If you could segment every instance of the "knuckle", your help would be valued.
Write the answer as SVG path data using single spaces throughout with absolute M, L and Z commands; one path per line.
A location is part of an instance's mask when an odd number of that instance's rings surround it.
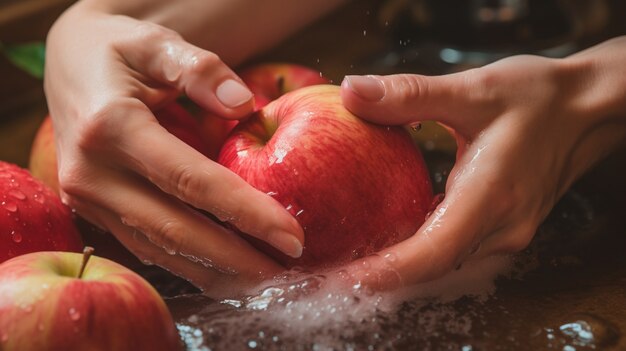
M 397 103 L 404 104 L 414 101 L 416 99 L 423 99 L 427 98 L 428 90 L 428 82 L 420 76 L 408 74 L 400 74 L 395 76 L 392 82 L 392 89 L 394 93 L 394 97 L 397 99 Z
M 176 32 L 172 30 L 154 23 L 147 21 L 141 21 L 136 24 L 134 35 L 134 39 L 140 42 L 153 41 L 161 41 L 167 39 L 177 39 L 181 36 Z
M 201 196 L 212 192 L 212 188 L 209 184 L 211 182 L 204 182 L 202 178 L 198 176 L 191 165 L 181 164 L 174 168 L 170 173 L 169 180 L 171 187 L 168 192 L 172 193 L 172 192 L 184 201 L 193 205 L 198 205 Z
M 188 72 L 187 73 L 195 75 L 206 75 L 210 71 L 214 70 L 216 66 L 223 64 L 219 56 L 212 52 L 198 49 L 189 54 L 189 64 L 187 67 Z
M 65 201 L 71 202 L 72 198 L 80 196 L 84 190 L 87 184 L 85 167 L 77 161 L 73 162 L 64 162 L 60 165 L 58 173 L 59 186 L 60 190 L 64 193 Z
M 174 252 L 178 252 L 186 247 L 187 236 L 185 233 L 184 227 L 178 220 L 166 219 L 159 222 L 155 227 L 155 234 L 152 239 L 155 244 L 163 248 L 167 251 Z

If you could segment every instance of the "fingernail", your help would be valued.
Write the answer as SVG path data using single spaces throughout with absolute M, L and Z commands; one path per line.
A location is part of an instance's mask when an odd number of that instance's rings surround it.
M 298 258 L 302 255 L 303 247 L 299 240 L 291 234 L 284 232 L 276 232 L 269 235 L 268 241 L 270 244 L 284 253 L 294 258 Z
M 224 105 L 230 108 L 234 108 L 239 106 L 251 100 L 253 96 L 251 92 L 246 86 L 241 83 L 237 81 L 232 79 L 228 79 L 219 85 L 216 90 L 216 95 L 219 101 Z
M 381 80 L 373 76 L 366 76 L 353 75 L 345 77 L 345 81 L 350 89 L 356 94 L 365 100 L 374 102 L 379 101 L 385 96 L 385 88 Z

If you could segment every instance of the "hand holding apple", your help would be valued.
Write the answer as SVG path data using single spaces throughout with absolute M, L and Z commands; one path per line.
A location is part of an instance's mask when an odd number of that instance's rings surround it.
M 100 350 L 132 351 L 141 350 L 179 350 L 181 346 L 173 321 L 165 304 L 156 291 L 139 275 L 111 261 L 98 257 L 86 258 L 79 253 L 39 252 L 16 257 L 0 265 L 0 349 L 5 351 Z
M 343 107 L 337 86 L 317 85 L 293 91 L 272 102 L 235 129 L 223 147 L 218 160 L 256 188 L 271 195 L 294 215 L 305 231 L 305 242 L 303 254 L 299 259 L 288 257 L 252 239 L 260 247 L 287 266 L 319 267 L 343 263 L 372 253 L 403 240 L 414 234 L 423 222 L 432 202 L 432 191 L 427 169 L 419 152 L 404 128 L 370 124 L 353 115 Z
M 0 161 L 0 227 L 2 231 L 0 235 L 0 262 L 22 254 L 37 251 L 80 251 L 82 247 L 80 235 L 73 221 L 72 213 L 49 188 L 40 181 L 34 178 L 25 170 L 16 165 Z

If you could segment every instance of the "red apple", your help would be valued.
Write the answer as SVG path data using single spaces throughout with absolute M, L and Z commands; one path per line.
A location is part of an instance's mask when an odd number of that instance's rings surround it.
M 328 84 L 329 80 L 322 76 L 320 72 L 305 66 L 288 63 L 266 63 L 252 66 L 239 72 L 239 76 L 246 84 L 255 96 L 255 106 L 258 111 L 270 102 L 287 93 L 303 87 L 322 84 Z
M 76 253 L 50 252 L 39 252 L 16 257 L 0 265 L 0 349 L 5 351 L 88 350 L 180 350 L 181 346 L 173 320 L 164 302 L 152 286 L 137 274 L 122 266 L 104 258 L 92 257 L 83 268 L 83 255 Z
M 218 160 L 256 188 L 271 195 L 288 209 L 298 220 L 305 232 L 304 252 L 299 259 L 292 259 L 251 238 L 250 240 L 286 266 L 320 267 L 338 264 L 373 253 L 383 248 L 403 240 L 415 233 L 424 220 L 432 200 L 432 189 L 426 166 L 421 155 L 405 129 L 371 124 L 353 115 L 343 107 L 337 86 L 319 85 L 300 89 L 284 95 L 269 104 L 235 129 L 224 145 Z
M 320 72 L 304 66 L 291 63 L 264 63 L 250 66 L 244 69 L 238 73 L 240 77 L 249 88 L 254 95 L 255 99 L 255 110 L 259 110 L 270 102 L 276 99 L 286 93 L 306 86 L 322 84 L 328 84 L 329 80 L 321 76 Z M 209 158 L 216 159 L 223 144 L 231 131 L 237 124 L 238 120 L 229 120 L 221 118 L 209 112 L 202 117 L 203 133 L 209 146 Z
M 31 176 L 29 172 L 16 165 L 0 161 L 0 229 L 0 262 L 22 254 L 38 251 L 78 251 L 82 249 L 81 237 L 73 221 L 73 216 L 69 208 L 62 204 L 57 195 L 40 181 Z

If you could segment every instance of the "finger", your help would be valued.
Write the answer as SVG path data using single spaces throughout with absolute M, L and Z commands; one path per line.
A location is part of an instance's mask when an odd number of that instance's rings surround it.
M 123 245 L 137 256 L 143 262 L 147 264 L 155 264 L 187 280 L 195 286 L 201 289 L 212 297 L 231 296 L 255 285 L 262 281 L 265 275 L 257 274 L 247 274 L 243 271 L 238 273 L 222 271 L 206 265 L 201 262 L 195 261 L 181 255 L 170 255 L 165 253 L 163 249 L 151 242 L 145 235 L 133 228 L 124 225 L 114 213 L 102 209 L 94 210 L 102 222 L 106 223 L 109 229 Z
M 376 123 L 384 124 L 403 125 L 425 120 L 436 120 L 466 135 L 470 135 L 475 132 L 482 129 L 489 121 L 495 107 L 490 98 L 489 90 L 484 88 L 477 70 L 473 70 L 442 76 L 427 76 L 411 74 L 401 74 L 385 76 L 346 76 L 340 88 L 344 106 L 358 116 Z
M 225 118 L 238 119 L 247 115 L 253 111 L 254 102 L 252 93 L 235 73 L 215 54 L 197 47 L 185 41 L 180 35 L 166 28 L 150 23 L 142 23 L 137 26 L 137 30 L 118 44 L 118 50 L 127 63 L 135 70 L 159 82 L 176 88 L 201 106 Z M 139 96 L 139 100 L 146 100 Z
M 251 246 L 245 240 L 169 195 L 159 191 L 152 185 L 139 178 L 113 170 L 99 169 L 98 177 L 108 179 L 107 183 L 88 182 L 82 189 L 84 195 L 74 191 L 78 199 L 89 198 L 88 202 L 98 204 L 115 214 L 117 220 L 145 234 L 153 244 L 160 248 L 162 253 L 166 252 L 172 255 L 179 254 L 223 272 L 235 272 L 243 276 L 251 277 L 278 270 L 280 266 Z M 111 191 L 109 184 L 115 184 L 115 191 Z M 88 206 L 78 206 L 79 213 L 85 213 L 80 209 Z M 85 211 L 86 215 L 93 219 L 93 214 Z M 102 219 L 96 218 L 97 223 L 102 223 Z M 245 261 L 239 258 L 246 257 Z M 77 203 L 71 204 L 76 207 Z
M 116 135 L 98 136 L 108 141 L 105 146 L 109 156 L 113 153 L 116 163 L 134 171 L 156 185 L 165 192 L 174 196 L 193 207 L 208 211 L 222 221 L 229 222 L 242 231 L 268 243 L 291 257 L 301 256 L 304 237 L 302 229 L 295 218 L 279 203 L 270 196 L 255 189 L 231 171 L 207 158 L 168 132 L 154 120 L 150 111 L 141 102 L 124 107 L 124 112 L 116 114 L 133 117 L 124 119 L 124 123 L 115 123 L 116 118 L 102 118 L 103 123 L 113 123 L 117 126 L 101 126 L 98 130 L 109 131 Z M 123 205 L 121 200 L 119 206 Z

